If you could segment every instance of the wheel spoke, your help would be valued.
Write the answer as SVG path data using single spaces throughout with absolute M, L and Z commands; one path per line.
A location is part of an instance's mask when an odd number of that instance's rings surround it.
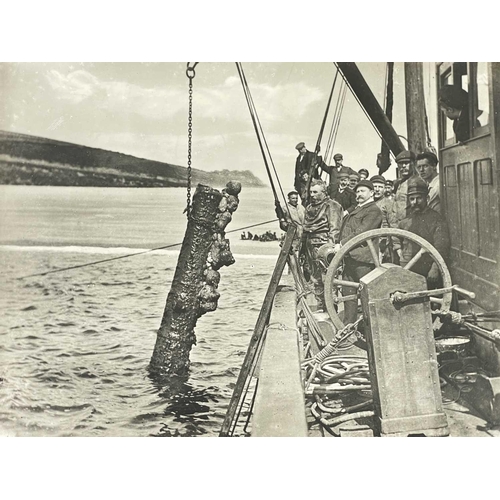
M 379 254 L 378 250 L 376 249 L 372 239 L 367 239 L 367 244 L 371 253 L 374 263 L 376 267 L 380 267 Z
M 404 267 L 405 270 L 410 270 L 425 253 L 427 253 L 427 251 L 422 247 L 417 253 Z
M 335 285 L 339 285 L 348 287 L 359 288 L 360 284 L 356 282 L 349 281 L 338 279 L 333 279 L 333 284 Z

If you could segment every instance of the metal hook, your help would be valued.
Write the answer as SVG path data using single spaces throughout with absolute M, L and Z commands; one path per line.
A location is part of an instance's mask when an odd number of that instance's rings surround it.
M 198 63 L 199 62 L 195 62 L 193 66 L 190 65 L 192 64 L 188 62 L 187 64 L 186 75 L 189 79 L 193 79 L 195 76 L 195 68 Z

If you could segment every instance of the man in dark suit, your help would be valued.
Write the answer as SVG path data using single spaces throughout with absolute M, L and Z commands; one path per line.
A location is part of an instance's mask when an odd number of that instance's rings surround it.
M 351 168 L 343 165 L 343 154 L 338 153 L 333 156 L 335 164 L 334 166 L 329 166 L 322 162 L 320 164 L 321 169 L 329 174 L 329 182 L 328 193 L 331 198 L 337 189 L 339 184 L 339 179 L 338 174 L 342 172 L 342 173 L 346 173 L 349 175 L 357 173 Z
M 308 193 L 305 192 L 308 180 L 314 160 L 315 154 L 307 150 L 304 142 L 300 142 L 294 148 L 298 150 L 299 154 L 296 160 L 294 187 L 301 197 L 303 205 L 307 197 Z
M 337 251 L 350 240 L 356 236 L 370 230 L 380 228 L 382 223 L 382 212 L 373 200 L 374 188 L 372 183 L 368 180 L 361 180 L 356 187 L 356 200 L 358 204 L 355 209 L 344 218 L 340 232 L 340 243 L 334 247 Z M 370 251 L 367 245 L 363 245 L 354 249 L 345 257 L 344 278 L 348 281 L 352 281 L 357 282 L 375 267 Z M 355 323 L 357 316 L 357 301 L 344 301 L 344 324 Z M 343 295 L 349 295 L 356 294 L 356 289 L 349 287 L 343 287 Z
M 337 174 L 339 184 L 336 190 L 331 197 L 333 199 L 339 203 L 342 207 L 344 212 L 350 212 L 355 208 L 356 204 L 356 196 L 354 192 L 348 187 L 349 181 L 349 175 L 345 172 L 341 172 Z

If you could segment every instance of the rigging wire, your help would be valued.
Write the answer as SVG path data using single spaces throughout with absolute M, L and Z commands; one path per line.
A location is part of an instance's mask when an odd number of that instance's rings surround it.
M 321 142 L 328 115 L 331 102 L 335 88 L 339 72 L 339 71 L 338 67 L 337 69 L 332 87 L 326 108 L 319 134 L 318 133 L 318 138 L 316 143 L 315 154 L 319 154 L 319 149 Z
M 140 255 L 160 250 L 168 249 L 174 247 L 182 245 L 182 242 L 178 242 L 170 245 L 164 246 L 124 255 L 109 258 L 64 268 L 60 268 L 48 271 L 15 278 L 18 280 L 30 278 L 32 277 L 43 276 L 73 269 L 86 267 L 98 264 Z M 274 219 L 266 221 L 224 232 L 227 234 L 248 229 L 259 226 L 275 222 L 279 219 Z
M 243 64 L 237 62 L 236 64 L 247 102 L 252 120 L 259 144 L 273 193 L 275 201 L 275 205 L 278 217 L 281 219 L 283 214 L 283 210 L 279 200 L 272 174 L 266 155 L 266 151 L 273 169 L 280 192 L 289 217 L 291 220 L 291 216 L 286 199 L 272 157 L 258 115 L 242 65 Z M 266 149 L 264 151 L 263 142 Z
M 339 88 L 339 92 L 337 98 L 336 105 L 333 117 L 326 149 L 325 158 L 328 164 L 330 164 L 333 151 L 332 143 L 335 132 L 335 127 L 337 122 L 337 118 L 338 114 L 341 95 L 342 90 L 344 86 L 344 81 L 341 81 Z
M 343 91 L 339 112 L 336 128 L 332 144 L 332 152 L 333 152 L 336 142 L 338 132 L 340 128 L 340 123 L 346 98 L 347 87 L 344 84 Z
M 375 125 L 371 118 L 361 103 L 355 92 L 353 90 L 349 83 L 341 71 L 340 72 L 343 79 L 347 85 L 351 93 L 355 98 L 362 110 L 373 127 L 375 131 L 381 140 L 386 144 L 389 149 L 390 154 L 395 161 L 395 157 L 390 147 Z M 338 64 L 334 63 L 337 68 L 338 68 Z
M 329 111 L 337 80 L 338 76 L 339 70 L 337 69 L 328 100 L 324 115 L 318 136 L 314 152 L 314 156 L 308 174 L 308 178 L 306 183 L 305 198 L 307 201 L 310 187 L 312 180 L 315 175 L 315 171 L 317 172 L 321 172 L 322 168 L 318 165 L 317 160 L 318 155 L 320 151 L 320 146 L 326 123 L 328 117 Z

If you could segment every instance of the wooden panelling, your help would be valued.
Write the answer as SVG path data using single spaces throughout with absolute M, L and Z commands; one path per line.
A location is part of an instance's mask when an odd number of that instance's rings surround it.
M 455 165 L 449 165 L 444 168 L 445 176 L 444 189 L 446 192 L 446 206 L 447 220 L 450 232 L 451 244 L 452 248 L 459 250 L 461 247 L 461 230 L 460 215 L 459 198 L 457 177 Z
M 474 255 L 478 255 L 479 246 L 477 226 L 477 211 L 475 199 L 474 174 L 472 162 L 458 164 L 458 186 L 459 196 L 460 218 L 462 226 L 461 238 L 462 246 L 461 250 Z
M 498 196 L 493 184 L 492 165 L 491 158 L 476 161 L 476 183 L 477 195 L 478 217 L 479 255 L 495 262 L 497 261 L 499 238 L 497 227 L 498 227 Z

